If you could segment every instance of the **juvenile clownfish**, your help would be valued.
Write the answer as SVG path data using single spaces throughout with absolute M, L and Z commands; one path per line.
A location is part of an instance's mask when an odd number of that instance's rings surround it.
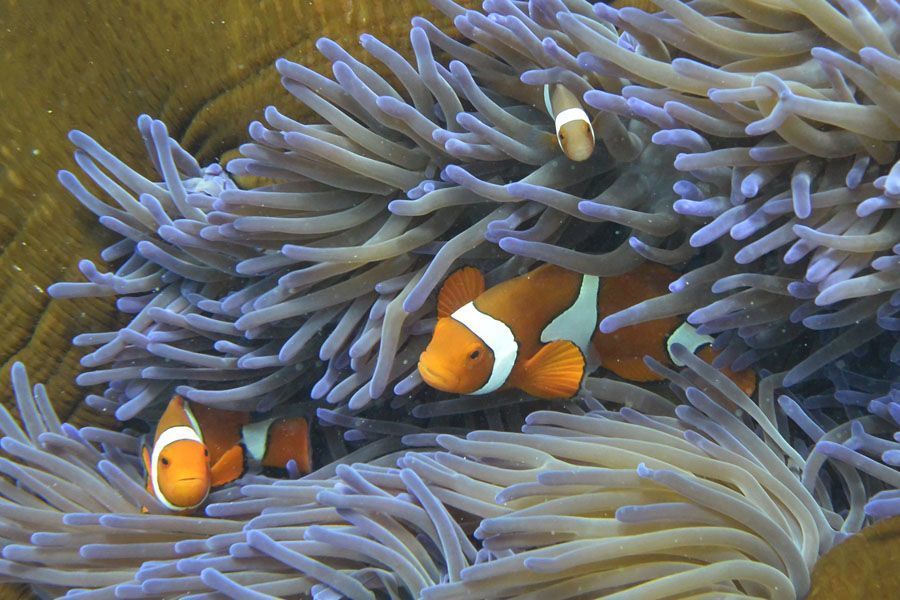
M 172 399 L 159 421 L 151 447 L 144 443 L 141 452 L 146 478 L 147 491 L 173 512 L 186 513 L 198 508 L 206 499 L 211 489 L 234 481 L 245 473 L 248 459 L 263 467 L 284 468 L 292 458 L 303 473 L 311 472 L 311 456 L 308 424 L 306 419 L 298 417 L 279 417 L 253 423 L 249 419 L 249 413 L 216 409 L 199 404 L 191 404 L 176 394 Z
M 544 86 L 544 97 L 546 110 L 554 120 L 557 140 L 564 154 L 572 161 L 585 161 L 593 154 L 595 143 L 593 127 L 577 96 L 561 84 L 549 84 Z
M 486 291 L 483 275 L 475 268 L 467 267 L 452 273 L 438 294 L 438 319 L 431 341 L 420 357 L 418 369 L 424 381 L 438 390 L 467 395 L 480 395 L 511 388 L 520 389 L 533 396 L 546 399 L 570 398 L 578 392 L 586 370 L 586 358 L 592 348 L 603 366 L 624 379 L 641 382 L 659 380 L 660 376 L 645 365 L 643 356 L 648 355 L 665 364 L 672 364 L 668 349 L 676 341 L 695 351 L 712 341 L 708 336 L 690 336 L 690 324 L 686 329 L 676 317 L 665 318 L 626 327 L 609 334 L 600 333 L 597 326 L 602 318 L 645 300 L 666 293 L 668 284 L 677 277 L 674 273 L 659 265 L 648 263 L 624 275 L 602 279 L 546 264 L 526 274 L 501 283 Z M 724 370 L 749 396 L 755 388 L 756 380 L 751 370 L 736 374 Z M 716 354 L 707 346 L 699 355 L 709 362 Z

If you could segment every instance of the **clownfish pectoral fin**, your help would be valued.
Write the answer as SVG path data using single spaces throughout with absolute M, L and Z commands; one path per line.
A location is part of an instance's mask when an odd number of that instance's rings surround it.
M 485 289 L 485 282 L 483 274 L 477 269 L 473 267 L 464 267 L 451 274 L 445 281 L 438 295 L 438 318 L 449 317 L 453 312 L 477 298 Z
M 585 359 L 583 353 L 573 342 L 566 340 L 556 340 L 545 345 L 532 357 L 526 363 L 521 381 L 516 381 L 516 386 L 532 396 L 545 399 L 567 399 L 572 397 L 579 391 L 585 372 Z
M 735 372 L 728 368 L 724 368 L 719 370 L 735 383 L 748 397 L 752 397 L 757 387 L 757 376 L 755 372 L 749 368 L 739 372 Z M 718 354 L 708 345 L 697 351 L 697 356 L 709 364 L 711 364 Z
M 243 447 L 237 444 L 224 453 L 216 463 L 211 467 L 211 487 L 218 487 L 236 480 L 245 472 L 245 456 Z

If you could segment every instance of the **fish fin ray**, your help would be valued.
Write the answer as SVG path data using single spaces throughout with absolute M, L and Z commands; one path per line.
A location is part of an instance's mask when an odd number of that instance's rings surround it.
M 557 340 L 547 344 L 525 363 L 523 381 L 517 385 L 527 393 L 536 397 L 546 399 L 559 399 L 570 398 L 576 394 L 580 388 L 585 372 L 585 358 L 581 350 L 570 340 Z
M 475 300 L 485 289 L 485 282 L 483 274 L 477 269 L 473 267 L 464 267 L 451 274 L 445 281 L 438 295 L 438 318 L 447 317 L 461 307 Z

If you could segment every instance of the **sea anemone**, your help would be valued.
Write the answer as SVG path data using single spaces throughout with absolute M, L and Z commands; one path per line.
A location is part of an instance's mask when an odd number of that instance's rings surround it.
M 896 495 L 896 478 L 855 460 L 828 473 L 823 460 L 836 455 L 823 438 L 838 439 L 844 426 L 823 435 L 811 417 L 789 398 L 780 398 L 790 417 L 818 441 L 810 453 L 791 447 L 784 419 L 772 420 L 733 384 L 679 345 L 674 351 L 688 366 L 677 373 L 650 361 L 686 400 L 673 417 L 648 415 L 629 408 L 610 412 L 593 396 L 572 413 L 540 410 L 529 415 L 522 432 L 479 430 L 462 437 L 424 432 L 403 439 L 414 451 L 397 452 L 377 441 L 305 478 L 279 481 L 256 475 L 214 493 L 205 518 L 140 513 L 158 508 L 140 481 L 135 437 L 124 433 L 60 424 L 41 385 L 30 387 L 23 365 L 15 364 L 12 377 L 23 429 L 4 408 L 1 413 L 3 472 L 19 482 L 2 486 L 3 548 L 0 570 L 6 579 L 29 582 L 48 594 L 76 597 L 166 597 L 176 593 L 203 599 L 216 590 L 230 597 L 279 597 L 310 593 L 319 598 L 373 598 L 376 591 L 391 597 L 453 598 L 572 597 L 586 593 L 670 594 L 714 592 L 783 598 L 801 597 L 809 589 L 811 567 L 836 541 L 862 527 L 865 490 L 890 485 Z M 871 416 L 851 421 L 853 431 L 884 429 Z M 775 385 L 763 380 L 761 402 L 773 406 Z M 863 447 L 892 443 L 868 433 Z

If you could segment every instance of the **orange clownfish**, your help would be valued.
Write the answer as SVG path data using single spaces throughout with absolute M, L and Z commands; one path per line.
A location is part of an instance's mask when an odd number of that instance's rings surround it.
M 548 264 L 486 290 L 483 275 L 471 266 L 457 271 L 446 280 L 438 295 L 438 320 L 431 341 L 420 357 L 418 368 L 424 382 L 437 389 L 457 394 L 480 395 L 514 387 L 538 398 L 551 399 L 570 398 L 578 392 L 586 370 L 586 359 L 592 347 L 602 366 L 624 379 L 642 382 L 662 379 L 643 363 L 646 354 L 665 364 L 672 364 L 668 348 L 677 341 L 696 352 L 713 340 L 707 336 L 700 336 L 688 325 L 673 316 L 623 328 L 610 334 L 601 333 L 597 326 L 601 319 L 644 300 L 664 294 L 676 275 L 660 265 L 647 263 L 624 275 L 601 279 Z M 749 395 L 755 390 L 756 380 L 751 370 L 736 374 L 724 370 Z M 704 348 L 698 354 L 709 362 L 715 355 L 711 348 Z
M 175 512 L 189 512 L 200 506 L 206 499 L 211 489 L 234 481 L 245 473 L 248 459 L 263 467 L 284 468 L 291 459 L 295 460 L 299 469 L 304 473 L 311 472 L 311 456 L 308 424 L 305 418 L 297 417 L 281 417 L 250 423 L 249 413 L 211 408 L 200 404 L 193 404 L 176 395 L 172 399 L 159 421 L 151 446 L 144 444 L 141 451 L 146 477 L 147 491 L 167 508 Z
M 544 86 L 545 109 L 554 120 L 555 130 L 558 143 L 564 154 L 572 161 L 585 161 L 594 153 L 595 139 L 593 127 L 589 118 L 577 96 L 564 86 L 560 84 L 549 84 Z

